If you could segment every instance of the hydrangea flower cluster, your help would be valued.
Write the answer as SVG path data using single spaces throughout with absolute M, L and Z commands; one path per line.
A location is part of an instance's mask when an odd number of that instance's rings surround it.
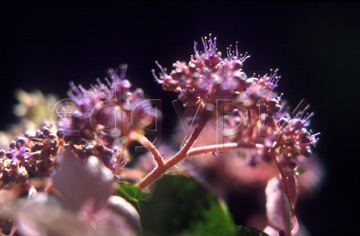
M 288 221 L 291 225 L 281 224 L 289 236 L 291 230 L 297 232 L 297 221 L 293 210 L 295 203 L 291 200 L 296 184 L 296 180 L 290 184 L 286 181 L 291 177 L 300 174 L 305 170 L 299 165 L 299 157 L 309 157 L 311 153 L 311 146 L 316 144 L 318 134 L 313 134 L 308 128 L 311 115 L 304 115 L 306 108 L 290 115 L 280 97 L 274 91 L 280 78 L 277 74 L 278 70 L 272 71 L 270 75 L 248 78 L 246 74 L 242 71 L 243 63 L 249 56 L 240 55 L 236 46 L 236 52 L 227 51 L 227 58 L 222 59 L 221 54 L 216 47 L 216 38 L 212 39 L 210 35 L 209 40 L 203 38 L 204 53 L 199 52 L 194 44 L 195 56 L 191 56 L 190 63 L 176 61 L 173 65 L 174 69 L 169 74 L 157 63 L 161 73 L 159 77 L 152 71 L 156 81 L 163 86 L 164 91 L 173 91 L 179 93 L 179 99 L 187 110 L 188 115 L 193 116 L 197 110 L 199 103 L 202 102 L 212 112 L 212 116 L 225 121 L 224 125 L 228 130 L 219 130 L 213 135 L 219 135 L 223 138 L 222 142 L 235 142 L 238 147 L 243 147 L 241 154 L 247 158 L 250 165 L 254 166 L 263 160 L 275 163 L 282 178 L 282 187 L 279 185 L 286 196 L 290 205 L 292 219 Z M 278 209 L 276 205 L 270 209 Z M 223 104 L 227 105 L 226 110 Z M 223 147 L 227 144 L 222 143 Z M 226 102 L 222 104 L 218 102 Z
M 57 136 L 52 130 L 45 126 L 44 125 L 41 132 L 40 130 L 33 136 L 20 136 L 11 142 L 7 151 L 1 149 L 0 153 L 1 161 L 0 159 L 1 173 L 0 182 L 1 188 L 5 187 L 7 184 L 24 183 L 28 183 L 29 173 L 37 173 L 42 176 L 49 176 L 55 167 L 55 160 L 58 153 L 60 144 Z
M 210 36 L 209 41 L 206 37 L 202 39 L 204 49 L 203 54 L 197 50 L 196 43 L 194 45 L 195 56 L 191 56 L 190 62 L 188 63 L 178 61 L 172 65 L 174 68 L 169 75 L 161 65 L 157 63 L 158 67 L 162 70 L 159 77 L 153 72 L 156 81 L 161 84 L 165 91 L 173 91 L 179 93 L 179 100 L 182 101 L 189 115 L 194 115 L 200 102 L 204 102 L 206 106 L 215 107 L 217 99 L 234 99 L 238 93 L 246 89 L 246 83 L 247 76 L 242 70 L 243 62 L 250 56 L 239 54 L 237 48 L 235 54 L 230 53 L 232 52 L 228 48 L 228 58 L 222 59 L 221 54 L 216 47 L 216 38 L 212 39 Z
M 58 125 L 59 132 L 64 135 L 64 140 L 75 148 L 80 157 L 86 158 L 92 155 L 97 155 L 110 169 L 115 169 L 129 160 L 128 147 L 133 141 L 137 139 L 138 134 L 142 135 L 144 128 L 152 124 L 158 118 L 160 118 L 160 112 L 151 106 L 150 101 L 145 98 L 142 88 L 131 91 L 131 84 L 125 77 L 127 65 L 122 65 L 118 74 L 114 69 L 109 69 L 108 72 L 111 82 L 106 78 L 106 85 L 98 80 L 96 85 L 91 85 L 91 89 L 87 90 L 81 85 L 77 86 L 73 83 L 70 83 L 71 89 L 69 94 L 72 104 L 62 108 L 58 114 L 60 118 Z
M 316 136 L 320 133 L 313 134 L 308 128 L 310 122 L 309 120 L 313 113 L 305 115 L 306 108 L 301 112 L 292 117 L 284 105 L 282 105 L 280 100 L 281 96 L 277 96 L 273 91 L 267 89 L 261 82 L 268 81 L 268 77 L 265 76 L 260 78 L 243 93 L 239 97 L 243 104 L 253 104 L 250 106 L 245 105 L 246 110 L 237 109 L 225 118 L 228 128 L 235 127 L 239 127 L 226 134 L 229 141 L 234 141 L 240 143 L 254 143 L 263 145 L 264 148 L 255 151 L 251 150 L 244 151 L 245 155 L 249 158 L 249 163 L 254 166 L 262 160 L 269 160 L 271 153 L 269 152 L 274 152 L 280 159 L 281 165 L 288 167 L 288 171 L 298 171 L 302 168 L 297 165 L 297 160 L 299 156 L 310 157 L 311 153 L 311 146 L 315 146 L 317 140 Z
M 281 163 L 294 169 L 296 165 L 296 156 L 303 155 L 309 158 L 311 151 L 310 146 L 316 144 L 316 134 L 312 134 L 308 129 L 310 115 L 305 118 L 303 113 L 292 118 L 281 102 L 281 98 L 274 91 L 280 78 L 277 74 L 278 70 L 272 71 L 270 75 L 255 77 L 248 77 L 242 70 L 243 64 L 250 56 L 240 54 L 236 45 L 235 52 L 231 52 L 231 48 L 227 48 L 227 58 L 222 58 L 222 54 L 216 47 L 216 38 L 202 38 L 204 52 L 198 52 L 196 41 L 194 45 L 195 56 L 191 56 L 189 63 L 177 61 L 173 65 L 174 69 L 169 75 L 158 62 L 161 73 L 159 77 L 152 71 L 155 78 L 165 91 L 173 91 L 179 93 L 179 99 L 187 109 L 188 115 L 194 115 L 200 102 L 204 102 L 208 106 L 216 107 L 214 115 L 228 115 L 224 118 L 228 128 L 237 127 L 229 137 L 228 141 L 234 141 L 238 143 L 257 144 L 265 145 L 260 156 L 258 150 L 249 150 L 248 154 L 254 166 L 260 159 L 269 159 L 269 150 L 274 149 L 281 157 Z M 227 108 L 219 107 L 220 101 L 227 103 Z
M 74 83 L 70 82 L 71 90 L 68 95 L 76 107 L 69 108 L 70 112 L 64 109 L 65 114 L 70 114 L 70 117 L 59 113 L 60 117 L 59 128 L 64 134 L 66 141 L 70 141 L 76 144 L 81 144 L 82 140 L 96 140 L 100 143 L 110 148 L 113 147 L 115 139 L 129 136 L 132 131 L 140 131 L 154 122 L 157 115 L 157 110 L 152 107 L 149 101 L 145 99 L 142 88 L 131 91 L 131 83 L 125 79 L 126 65 L 121 67 L 121 73 L 117 74 L 113 69 L 108 70 L 108 74 L 112 81 L 106 80 L 107 84 L 105 85 L 98 80 L 98 84 L 91 86 L 91 89 L 87 90 L 81 85 L 77 86 Z

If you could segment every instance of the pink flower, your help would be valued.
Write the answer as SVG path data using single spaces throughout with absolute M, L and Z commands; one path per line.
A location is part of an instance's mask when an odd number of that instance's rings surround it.
M 179 100 L 183 102 L 185 107 L 187 107 L 187 114 L 194 115 L 196 111 L 200 101 L 204 102 L 207 106 L 216 106 L 217 99 L 236 99 L 237 93 L 245 90 L 245 82 L 247 78 L 246 74 L 242 70 L 243 63 L 249 56 L 239 55 L 236 47 L 236 54 L 232 55 L 229 48 L 228 58 L 223 59 L 220 52 L 216 47 L 216 39 L 210 36 L 208 42 L 206 37 L 202 39 L 204 50 L 201 54 L 196 48 L 197 42 L 194 45 L 195 56 L 191 56 L 190 63 L 176 61 L 173 65 L 174 69 L 169 75 L 157 62 L 157 64 L 161 71 L 160 77 L 156 76 L 153 70 L 153 74 L 157 82 L 162 85 L 163 89 L 167 91 L 173 91 L 179 93 Z

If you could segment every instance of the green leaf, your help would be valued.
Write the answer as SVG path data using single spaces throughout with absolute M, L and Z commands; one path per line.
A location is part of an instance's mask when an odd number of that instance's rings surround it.
M 129 202 L 141 213 L 143 207 L 147 200 L 148 200 L 149 194 L 141 190 L 141 189 L 134 185 L 129 183 L 123 182 L 122 182 L 118 185 L 117 189 L 116 194 L 124 198 Z
M 143 235 L 147 236 L 152 235 L 156 236 L 160 235 L 195 236 L 201 235 L 214 236 L 227 236 L 236 235 L 236 228 L 231 217 L 225 208 L 214 196 L 214 195 L 194 179 L 179 175 L 175 176 L 168 175 L 163 177 L 155 183 L 155 185 L 146 205 L 144 206 L 141 218 L 143 229 Z
M 245 227 L 239 226 L 237 230 L 237 236 L 267 236 L 269 235 L 265 233 L 254 228 L 250 227 Z

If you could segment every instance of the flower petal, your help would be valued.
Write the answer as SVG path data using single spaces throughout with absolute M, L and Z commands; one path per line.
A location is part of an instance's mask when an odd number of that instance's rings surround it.
M 104 165 L 99 159 L 94 156 L 92 156 L 85 160 L 81 160 L 69 149 L 67 149 L 60 154 L 61 161 L 59 168 L 53 178 L 54 187 L 61 193 L 63 199 L 65 199 L 65 204 L 72 210 L 76 211 L 83 207 L 83 204 L 87 202 L 93 202 L 94 210 L 98 209 L 106 204 L 107 199 L 109 198 L 113 190 L 113 184 L 114 178 L 112 172 L 107 168 Z

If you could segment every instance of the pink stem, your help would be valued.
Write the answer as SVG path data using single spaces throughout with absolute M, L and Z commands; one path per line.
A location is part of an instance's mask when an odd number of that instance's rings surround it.
M 161 154 L 158 150 L 153 144 L 153 143 L 144 136 L 142 135 L 137 135 L 137 141 L 139 142 L 149 150 L 152 154 L 154 158 L 154 159 L 158 165 L 159 166 L 161 167 L 164 166 L 164 162 Z
M 211 114 L 209 111 L 205 110 L 197 126 L 192 134 L 180 151 L 167 161 L 165 162 L 163 166 L 159 166 L 159 165 L 151 172 L 145 177 L 142 179 L 138 185 L 141 189 L 144 189 L 160 176 L 163 174 L 168 170 L 173 167 L 178 163 L 185 159 L 187 157 L 187 153 L 189 150 L 193 145 L 210 118 L 211 118 Z
M 210 153 L 213 152 L 218 152 L 235 149 L 238 148 L 263 148 L 263 145 L 259 144 L 250 144 L 242 143 L 244 144 L 236 143 L 225 143 L 227 144 L 223 144 L 211 145 L 197 148 L 193 148 L 187 152 L 186 156 L 188 157 L 193 156 Z

